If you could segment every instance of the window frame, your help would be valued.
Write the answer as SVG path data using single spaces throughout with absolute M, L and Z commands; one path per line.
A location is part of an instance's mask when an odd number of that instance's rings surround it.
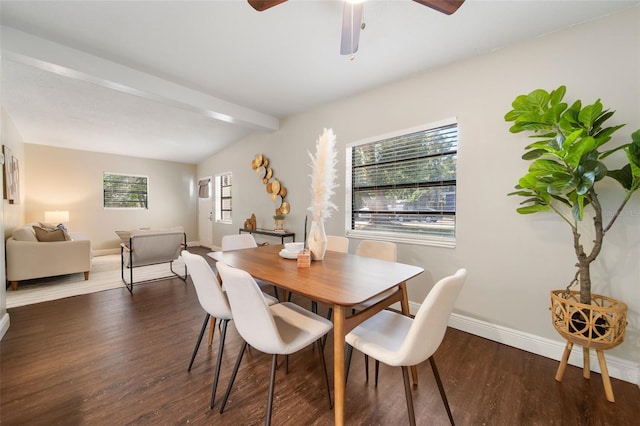
M 354 147 L 381 141 L 418 132 L 426 131 L 448 126 L 455 125 L 459 131 L 459 123 L 456 117 L 446 119 L 371 137 L 346 144 L 345 153 L 345 213 L 344 220 L 346 237 L 363 239 L 372 239 L 402 243 L 450 248 L 454 248 L 456 244 L 457 218 L 457 203 L 453 214 L 454 222 L 454 236 L 422 235 L 389 231 L 352 230 L 353 186 L 353 162 L 352 151 Z M 457 199 L 458 175 L 457 170 L 460 138 L 458 132 L 458 143 L 456 151 L 456 177 L 455 181 Z
M 149 176 L 129 173 L 107 172 L 103 172 L 102 180 L 103 188 L 103 209 L 110 209 L 114 210 L 118 209 L 129 210 L 149 210 L 149 205 L 150 181 Z M 125 206 L 107 206 L 106 201 L 105 192 L 106 194 L 105 185 L 105 179 L 107 175 L 118 176 L 122 176 L 136 178 L 142 178 L 146 179 L 145 202 L 145 206 L 133 206 L 129 207 Z
M 232 206 L 233 200 L 233 172 L 223 172 L 215 175 L 214 179 L 215 185 L 215 222 L 218 223 L 228 224 L 232 224 L 233 214 L 233 210 Z M 223 195 L 222 184 L 224 176 L 229 176 L 231 180 L 231 184 L 226 186 L 231 188 L 231 194 L 227 197 Z M 222 209 L 222 199 L 230 199 L 230 209 Z M 223 219 L 222 216 L 223 211 L 229 211 L 229 219 Z

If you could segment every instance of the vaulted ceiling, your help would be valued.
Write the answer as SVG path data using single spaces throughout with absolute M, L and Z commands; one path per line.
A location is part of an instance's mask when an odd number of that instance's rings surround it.
M 198 162 L 251 133 L 277 131 L 281 119 L 337 99 L 344 98 L 428 69 L 442 66 L 636 6 L 640 1 L 584 1 L 468 0 L 450 17 L 411 0 L 369 1 L 364 4 L 365 29 L 360 33 L 360 47 L 354 58 L 339 55 L 343 2 L 291 0 L 263 12 L 257 12 L 244 1 L 1 1 L 0 20 L 2 26 L 1 101 L 25 142 L 31 143 L 191 163 Z

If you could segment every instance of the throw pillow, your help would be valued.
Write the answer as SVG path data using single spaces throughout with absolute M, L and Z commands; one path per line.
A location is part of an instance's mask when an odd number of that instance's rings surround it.
M 68 231 L 68 230 L 65 226 L 65 225 L 61 223 L 57 225 L 52 224 L 44 222 L 38 222 L 41 228 L 53 230 L 56 229 L 62 229 L 66 234 Z
M 34 225 L 33 228 L 35 232 L 36 237 L 39 242 L 50 242 L 65 241 L 67 240 L 64 231 L 61 229 L 54 229 L 54 230 L 43 228 L 39 226 Z
M 30 226 L 23 226 L 23 227 L 15 229 L 12 234 L 14 241 L 25 241 L 36 242 L 38 241 L 35 235 L 33 228 Z

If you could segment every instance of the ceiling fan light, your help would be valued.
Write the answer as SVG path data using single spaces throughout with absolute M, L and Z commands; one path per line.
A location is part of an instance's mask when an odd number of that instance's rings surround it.
M 344 2 L 343 14 L 342 29 L 340 55 L 353 55 L 358 50 L 359 38 L 362 23 L 363 9 L 363 3 L 354 3 Z

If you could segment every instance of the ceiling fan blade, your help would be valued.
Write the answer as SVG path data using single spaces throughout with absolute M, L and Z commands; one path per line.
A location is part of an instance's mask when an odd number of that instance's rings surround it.
M 277 5 L 286 1 L 287 0 L 248 0 L 248 2 L 255 10 L 259 11 L 263 11 Z
M 429 7 L 438 11 L 445 14 L 450 15 L 456 12 L 460 6 L 464 3 L 464 0 L 413 0 L 425 6 Z
M 342 30 L 340 55 L 353 55 L 358 49 L 359 37 L 362 23 L 363 7 L 363 3 L 356 3 L 344 2 Z

